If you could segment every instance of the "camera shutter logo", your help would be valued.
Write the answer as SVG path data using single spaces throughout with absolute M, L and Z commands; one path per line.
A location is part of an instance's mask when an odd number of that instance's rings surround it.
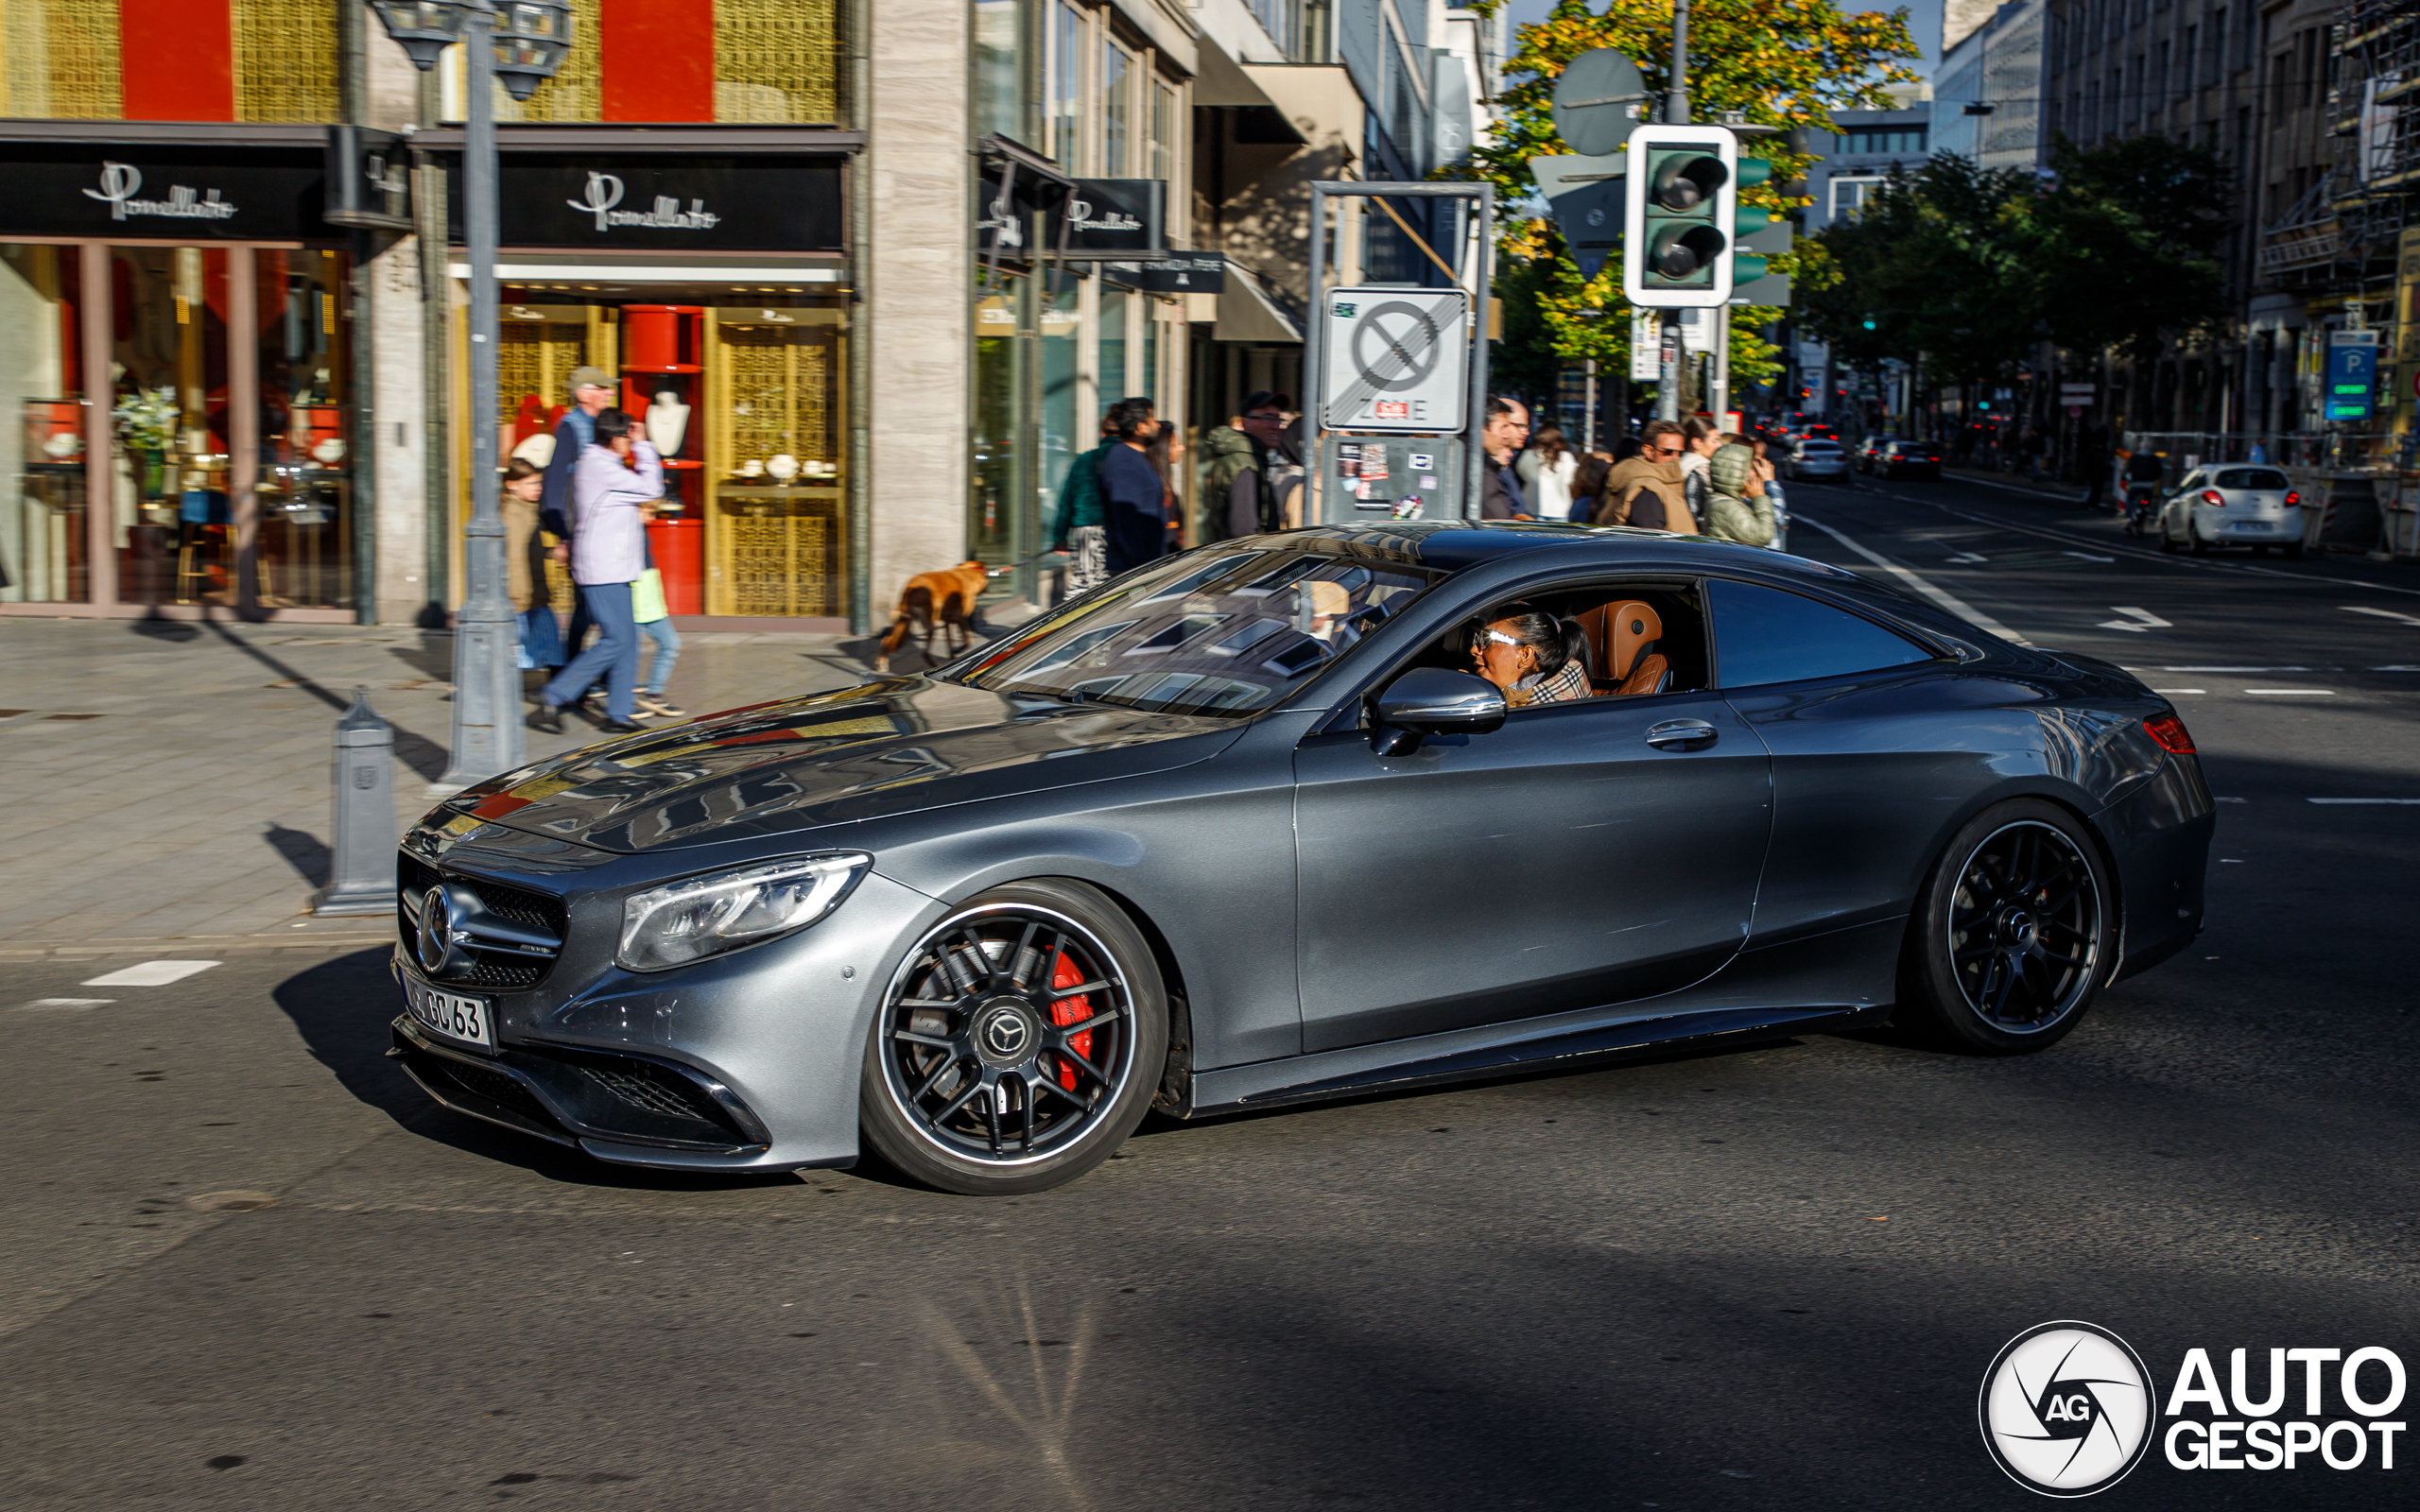
M 2022 1486 L 2045 1495 L 2065 1498 L 2087 1496 L 2114 1486 L 2138 1465 L 2150 1448 L 2154 1414 L 2147 1370 L 2135 1351 L 2115 1334 L 2088 1322 L 2054 1321 L 2028 1330 L 2003 1347 L 1985 1374 L 1978 1407 L 1984 1444 L 2000 1468 Z

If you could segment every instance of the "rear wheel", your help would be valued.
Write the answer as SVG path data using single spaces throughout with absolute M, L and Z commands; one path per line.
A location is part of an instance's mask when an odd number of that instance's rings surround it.
M 1910 928 L 1901 969 L 1901 1006 L 1955 1048 L 1977 1054 L 2016 1054 L 2046 1048 L 2069 1032 L 2090 1005 L 2115 949 L 2116 922 L 2106 873 L 2089 835 L 2068 812 L 2042 800 L 2022 799 L 1991 808 L 1962 828 L 1937 863 Z
M 1167 1014 L 1164 983 L 1150 949 L 1131 920 L 1098 891 L 1080 884 L 1045 880 L 994 887 L 956 909 L 914 946 L 893 981 L 865 1051 L 860 1120 L 866 1139 L 896 1170 L 941 1190 L 972 1196 L 1043 1191 L 1075 1179 L 1106 1160 L 1138 1125 L 1165 1069 Z
M 2159 534 L 2159 545 L 2163 553 L 2173 554 L 2179 550 L 2179 543 L 2162 521 Z
M 2191 542 L 2192 555 L 2204 556 L 2208 555 L 2212 544 L 2200 531 L 2197 525 L 2187 525 Z

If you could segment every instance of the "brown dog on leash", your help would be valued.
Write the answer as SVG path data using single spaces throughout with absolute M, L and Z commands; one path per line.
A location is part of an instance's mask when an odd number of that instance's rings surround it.
M 881 642 L 873 668 L 887 673 L 890 657 L 913 632 L 921 631 L 920 648 L 929 662 L 931 644 L 937 629 L 942 633 L 949 657 L 954 657 L 975 639 L 973 626 L 977 599 L 988 583 L 988 572 L 980 560 L 968 560 L 953 568 L 919 574 L 911 578 L 900 596 L 895 618 Z

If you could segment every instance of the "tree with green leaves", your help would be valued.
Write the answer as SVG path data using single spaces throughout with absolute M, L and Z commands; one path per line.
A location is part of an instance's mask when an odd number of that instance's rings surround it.
M 1672 9 L 1667 0 L 1560 0 L 1545 21 L 1519 27 L 1490 142 L 1474 152 L 1468 171 L 1497 185 L 1499 205 L 1498 248 L 1509 287 L 1535 303 L 1537 352 L 1506 352 L 1506 366 L 1516 372 L 1592 356 L 1619 372 L 1629 361 L 1631 309 L 1620 294 L 1619 264 L 1611 261 L 1595 280 L 1583 280 L 1548 217 L 1541 215 L 1529 158 L 1569 153 L 1552 125 L 1553 86 L 1571 59 L 1597 47 L 1612 47 L 1637 61 L 1651 92 L 1668 87 Z M 1834 110 L 1884 105 L 1884 86 L 1915 77 L 1899 60 L 1922 56 L 1908 32 L 1905 10 L 1844 13 L 1830 0 L 1692 0 L 1687 80 L 1693 115 L 1704 121 L 1737 110 L 1753 125 L 1831 129 Z M 1768 381 L 1780 370 L 1776 352 L 1761 331 L 1786 312 L 1737 305 L 1732 310 L 1732 369 L 1736 381 Z M 1805 202 L 1784 192 L 1811 161 L 1785 150 L 1778 136 L 1760 141 L 1757 149 L 1775 163 L 1772 180 L 1743 193 L 1741 201 L 1782 213 Z M 1501 0 L 1483 0 L 1473 8 L 1493 13 Z M 1792 271 L 1786 259 L 1773 271 Z
M 2033 206 L 2035 234 L 2028 250 L 2035 289 L 2050 335 L 2062 346 L 2085 352 L 2114 348 L 2139 365 L 2156 361 L 2167 340 L 2189 336 L 2225 318 L 2229 307 L 2220 253 L 2232 228 L 2235 195 L 2231 171 L 2215 147 L 2148 133 L 2083 149 L 2060 136 L 2048 155 L 2056 185 Z

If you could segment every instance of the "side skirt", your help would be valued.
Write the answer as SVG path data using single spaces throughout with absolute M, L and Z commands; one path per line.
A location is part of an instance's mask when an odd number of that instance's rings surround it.
M 1187 1107 L 1161 1108 L 1185 1118 L 1506 1074 L 1519 1071 L 1577 1069 L 1600 1060 L 1631 1059 L 1736 1037 L 1765 1039 L 1876 1027 L 1887 1021 L 1893 1005 L 1896 965 L 1908 920 L 1903 915 L 1770 946 L 1751 946 L 1707 980 L 1665 998 L 1428 1037 L 1194 1073 Z
M 1595 1029 L 1532 1038 L 1455 1054 L 1318 1077 L 1322 1057 L 1201 1074 L 1195 1078 L 1193 1117 L 1424 1087 L 1532 1071 L 1560 1072 L 1737 1040 L 1744 1041 L 1879 1026 L 1890 1016 L 1889 1005 L 1867 1007 L 1708 1009 L 1631 1020 Z

